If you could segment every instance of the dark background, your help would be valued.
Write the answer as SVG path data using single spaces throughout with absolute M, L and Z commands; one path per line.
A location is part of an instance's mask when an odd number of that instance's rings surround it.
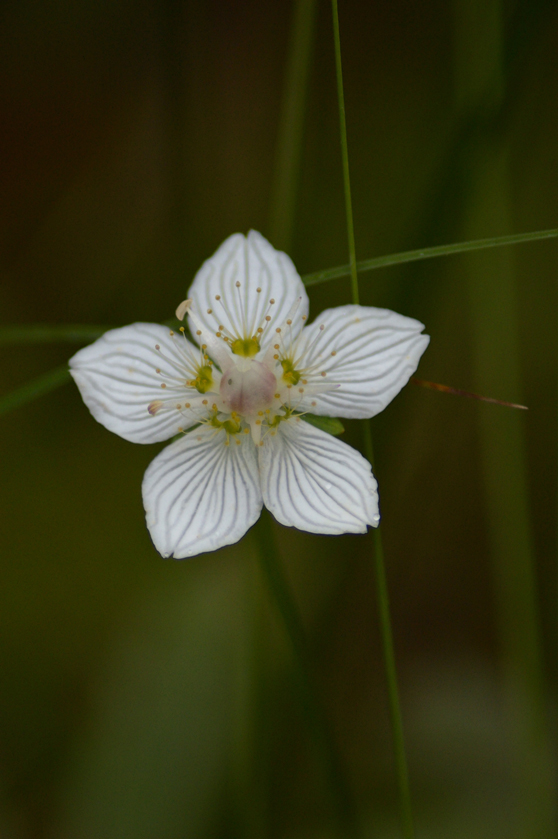
M 261 572 L 254 533 L 233 547 L 186 561 L 164 561 L 154 552 L 144 522 L 140 493 L 142 473 L 160 447 L 133 446 L 96 425 L 71 384 L 1 417 L 0 546 L 0 836 L 4 839 L 176 839 L 184 837 L 325 837 L 338 835 L 331 793 L 305 725 L 285 634 Z M 292 237 L 274 232 L 272 196 L 293 3 L 267 0 L 8 2 L 2 4 L 0 55 L 1 92 L 0 317 L 1 324 L 162 322 L 171 317 L 200 265 L 230 233 L 255 228 L 289 251 L 301 274 L 348 262 L 330 7 L 318 2 Z M 361 303 L 388 307 L 423 321 L 432 340 L 419 368 L 420 377 L 530 406 L 528 414 L 410 386 L 372 423 L 403 712 L 419 837 L 548 837 L 548 763 L 556 704 L 556 315 L 557 243 L 551 240 L 393 267 L 361 274 Z M 340 12 L 357 252 L 359 259 L 450 242 L 558 226 L 558 8 L 556 2 L 342 2 Z M 318 537 L 276 526 L 277 544 L 307 629 L 313 676 L 335 734 L 366 837 L 397 837 L 396 785 L 376 602 L 372 537 Z M 1 345 L 1 394 L 66 361 L 78 344 Z M 311 287 L 311 313 L 351 300 L 348 279 Z M 546 682 L 542 698 L 534 653 L 539 625 Z M 345 440 L 361 448 L 362 427 L 348 421 Z M 529 568 L 534 566 L 536 615 L 531 609 Z

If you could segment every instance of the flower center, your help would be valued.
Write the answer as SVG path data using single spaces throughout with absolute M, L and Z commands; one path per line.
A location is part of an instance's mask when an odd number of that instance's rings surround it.
M 207 365 L 200 366 L 198 370 L 198 374 L 194 380 L 187 383 L 190 387 L 195 387 L 198 392 L 203 394 L 212 389 L 213 384 L 212 369 L 210 365 L 206 364 Z
M 288 385 L 296 385 L 300 382 L 301 374 L 295 367 L 293 360 L 289 358 L 283 358 L 280 363 L 283 369 L 282 380 Z
M 235 363 L 223 373 L 220 385 L 220 394 L 223 402 L 231 412 L 235 412 L 246 417 L 252 417 L 266 410 L 271 407 L 277 387 L 277 381 L 275 376 L 264 363 L 246 358 Z
M 231 342 L 230 343 L 230 348 L 233 353 L 243 357 L 251 358 L 259 352 L 260 346 L 256 338 L 239 338 Z

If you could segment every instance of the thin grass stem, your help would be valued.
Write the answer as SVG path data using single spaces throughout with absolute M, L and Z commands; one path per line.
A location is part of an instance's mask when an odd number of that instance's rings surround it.
M 0 415 L 7 413 L 11 410 L 22 406 L 37 398 L 54 390 L 60 386 L 70 381 L 71 377 L 67 365 L 62 365 L 30 381 L 0 398 Z
M 0 344 L 25 343 L 29 344 L 34 343 L 86 343 L 95 340 L 105 332 L 115 327 L 78 324 L 62 324 L 58 325 L 40 324 L 8 325 L 0 326 Z
M 272 194 L 269 231 L 271 240 L 275 246 L 288 252 L 291 250 L 301 161 L 304 122 L 313 50 L 317 4 L 316 0 L 295 0 L 288 51 L 282 107 L 279 123 L 277 153 Z
M 394 649 L 382 536 L 380 529 L 376 528 L 374 532 L 374 547 L 378 608 L 389 702 L 392 733 L 398 784 L 400 818 L 402 833 L 405 839 L 413 839 L 414 832 L 408 772 L 396 670 Z M 337 86 L 339 105 L 341 147 L 348 237 L 349 257 L 353 304 L 359 304 L 359 293 L 355 241 L 351 197 L 349 161 L 343 86 L 341 48 L 337 0 L 332 0 L 332 8 Z M 373 464 L 373 447 L 370 421 L 365 421 L 364 426 L 365 454 Z
M 340 37 L 337 0 L 332 0 L 333 28 L 337 87 L 340 127 L 340 135 L 343 175 L 347 232 L 349 255 L 349 267 L 351 279 L 352 300 L 354 304 L 359 304 L 359 291 L 356 258 L 356 253 L 350 179 L 348 147 L 342 69 Z
M 420 249 L 397 253 L 356 262 L 356 268 L 359 273 L 399 264 L 409 263 L 442 256 L 446 256 L 473 251 L 500 247 L 554 238 L 558 238 L 558 228 L 519 234 L 512 234 Z M 323 282 L 351 275 L 352 270 L 351 265 L 344 265 L 304 275 L 302 279 L 306 286 L 314 285 Z
M 504 712 L 513 786 L 512 835 L 526 839 L 548 839 L 556 835 L 556 804 L 552 778 L 552 764 L 540 632 L 540 619 L 527 476 L 527 451 L 522 416 L 518 412 L 479 412 L 481 447 L 488 535 L 494 583 Z M 504 392 L 521 397 L 520 311 L 512 251 L 493 252 L 482 257 L 472 254 L 464 262 L 471 308 L 473 357 L 480 391 L 489 392 L 500 386 Z M 475 124 L 476 115 L 484 108 L 488 119 L 499 111 L 506 89 L 504 53 L 506 22 L 500 0 L 455 0 L 456 70 L 455 108 L 459 118 Z M 464 196 L 464 228 L 469 236 L 490 226 L 505 230 L 511 223 L 511 180 L 508 148 L 501 138 L 487 128 L 475 131 L 461 153 L 468 193 Z
M 283 570 L 277 548 L 273 524 L 270 514 L 264 509 L 255 531 L 258 540 L 260 565 L 271 595 L 280 615 L 293 652 L 294 674 L 299 692 L 306 724 L 325 773 L 327 783 L 333 797 L 333 804 L 341 835 L 360 836 L 356 809 L 352 793 L 348 784 L 340 756 L 324 709 L 310 674 L 310 659 L 302 620 L 293 594 Z

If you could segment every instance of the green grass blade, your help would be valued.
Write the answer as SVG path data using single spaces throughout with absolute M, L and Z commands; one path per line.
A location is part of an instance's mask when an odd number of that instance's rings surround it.
M 274 174 L 269 231 L 270 238 L 275 246 L 288 252 L 291 251 L 302 150 L 303 131 L 310 73 L 312 61 L 317 4 L 316 0 L 296 0 L 294 5 L 290 41 L 288 51 L 285 85 L 279 125 L 276 164 Z
M 4 414 L 14 409 L 22 406 L 41 396 L 54 390 L 71 380 L 67 364 L 65 364 L 50 371 L 23 385 L 0 398 L 0 415 Z
M 497 629 L 500 643 L 500 662 L 510 756 L 512 819 L 518 835 L 527 839 L 550 839 L 556 835 L 556 805 L 552 779 L 552 761 L 546 705 L 534 548 L 527 479 L 527 451 L 524 430 L 525 415 L 513 411 L 495 412 L 480 409 L 479 416 L 487 524 L 495 592 Z M 518 400 L 521 396 L 520 313 L 512 251 L 496 251 L 482 256 L 471 254 L 465 261 L 471 306 L 473 353 L 479 390 L 489 392 L 496 388 Z M 506 25 L 499 0 L 455 0 L 456 22 L 456 80 L 455 103 L 463 118 L 474 119 L 480 108 L 491 109 L 497 115 L 504 96 L 506 83 L 503 58 Z M 505 230 L 511 222 L 511 177 L 506 143 L 489 130 L 475 132 L 462 153 L 468 190 L 465 200 L 465 232 L 474 235 L 488 227 Z
M 72 343 L 87 343 L 96 339 L 113 327 L 77 324 L 66 325 L 33 324 L 31 325 L 6 325 L 0 326 L 0 344 L 25 343 L 61 343 L 65 342 Z
M 368 259 L 356 263 L 356 269 L 360 272 L 364 272 L 379 268 L 443 256 L 530 242 L 558 237 L 558 228 L 539 231 L 480 239 L 414 250 Z M 351 265 L 344 265 L 304 275 L 302 279 L 306 286 L 314 285 L 323 282 L 351 275 Z
M 280 615 L 294 653 L 295 673 L 308 730 L 320 759 L 320 764 L 327 776 L 328 785 L 341 836 L 358 836 L 360 832 L 353 795 L 346 778 L 342 761 L 325 711 L 310 674 L 310 665 L 306 638 L 299 610 L 284 571 L 277 549 L 273 522 L 270 514 L 264 509 L 255 530 L 259 546 L 260 565 L 267 584 Z
M 374 532 L 376 581 L 380 629 L 382 638 L 385 671 L 390 709 L 390 714 L 398 784 L 400 817 L 402 832 L 405 839 L 413 839 L 414 833 L 408 772 L 398 688 L 389 602 L 382 536 L 380 529 L 376 528 Z M 353 304 L 359 304 L 359 293 L 350 182 L 350 177 L 343 86 L 341 49 L 337 0 L 332 0 L 332 9 L 341 142 L 350 267 Z M 365 451 L 368 458 L 373 464 L 373 448 L 370 421 L 364 421 L 364 435 Z

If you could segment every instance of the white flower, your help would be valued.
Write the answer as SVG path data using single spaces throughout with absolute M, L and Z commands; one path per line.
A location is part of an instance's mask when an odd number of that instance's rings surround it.
M 387 310 L 350 305 L 327 310 L 312 325 L 306 325 L 309 298 L 289 256 L 275 250 L 259 233 L 231 235 L 201 268 L 177 314 L 181 320 L 187 312 L 190 330 L 198 346 L 186 339 L 183 327 L 176 333 L 163 326 L 139 323 L 107 332 L 93 344 L 79 351 L 70 361 L 71 372 L 92 415 L 108 429 L 133 442 L 154 443 L 181 435 L 156 457 L 146 471 L 142 489 L 148 527 L 155 546 L 163 556 L 187 557 L 234 543 L 257 521 L 264 503 L 279 522 L 311 532 L 328 534 L 359 533 L 379 523 L 377 485 L 368 462 L 354 449 L 300 418 L 305 413 L 353 418 L 368 418 L 380 412 L 408 381 L 428 343 L 421 323 Z

